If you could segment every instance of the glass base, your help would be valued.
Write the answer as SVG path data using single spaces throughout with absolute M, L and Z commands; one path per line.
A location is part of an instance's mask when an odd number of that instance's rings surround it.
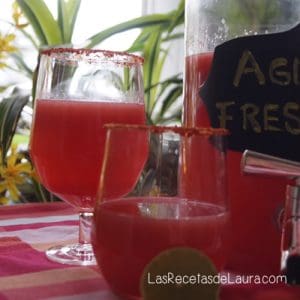
M 64 264 L 74 265 L 87 266 L 95 265 L 97 264 L 91 244 L 80 244 L 78 243 L 76 244 L 60 246 L 56 246 L 51 248 L 46 251 L 46 256 L 52 261 Z

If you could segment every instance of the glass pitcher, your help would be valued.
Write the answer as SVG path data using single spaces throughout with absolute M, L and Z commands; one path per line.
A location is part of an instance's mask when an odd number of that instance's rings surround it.
M 201 126 L 224 127 L 230 130 L 228 154 L 229 197 L 231 204 L 233 231 L 233 249 L 228 268 L 238 272 L 253 274 L 277 274 L 280 270 L 280 217 L 284 204 L 286 179 L 278 178 L 268 178 L 240 175 L 240 162 L 243 150 L 248 149 L 293 160 L 300 161 L 300 145 L 298 141 L 300 132 L 300 81 L 298 52 L 300 48 L 300 31 L 299 23 L 300 1 L 293 0 L 186 0 L 184 103 L 184 125 L 189 126 Z

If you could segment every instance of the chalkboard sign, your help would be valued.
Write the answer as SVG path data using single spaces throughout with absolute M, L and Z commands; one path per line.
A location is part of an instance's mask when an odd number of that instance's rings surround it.
M 238 151 L 248 149 L 289 159 L 300 161 L 300 24 L 289 31 L 274 34 L 258 35 L 237 38 L 224 43 L 215 49 L 211 70 L 207 80 L 200 90 L 200 96 L 206 105 L 212 127 L 226 127 L 231 133 L 229 140 L 229 148 Z

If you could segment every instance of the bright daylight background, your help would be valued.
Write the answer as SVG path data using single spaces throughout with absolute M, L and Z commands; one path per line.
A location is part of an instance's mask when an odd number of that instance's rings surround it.
M 128 6 L 128 1 L 118 0 L 101 1 L 97 0 L 82 0 L 74 33 L 74 44 L 80 45 L 84 39 L 104 29 L 116 24 L 142 15 L 144 5 L 142 0 L 130 0 Z M 3 21 L 11 21 L 12 6 L 13 0 L 0 0 L 0 20 Z M 126 33 L 119 37 L 113 39 L 108 43 L 109 47 L 115 47 L 121 50 L 132 38 L 133 34 L 132 33 Z M 49 0 L 44 1 L 51 10 L 55 17 L 57 16 L 57 1 Z M 2 22 L 1 22 L 1 27 L 6 25 Z
M 75 46 L 80 46 L 84 40 L 96 33 L 113 25 L 142 15 L 143 7 L 143 1 L 139 0 L 130 0 L 130 5 L 128 5 L 128 1 L 116 0 L 103 1 L 95 0 L 82 0 L 73 36 L 73 42 Z M 137 30 L 132 30 L 121 35 L 113 37 L 102 44 L 100 48 L 110 48 L 116 50 L 122 50 L 126 49 L 137 35 L 139 31 Z M 13 0 L 0 0 L 0 24 L 2 32 L 12 32 L 13 28 L 6 22 L 12 22 L 12 6 Z M 23 51 L 26 62 L 27 62 L 33 69 L 36 63 L 36 53 L 31 51 L 31 44 L 23 36 L 19 34 L 17 47 Z M 0 72 L 0 84 L 14 81 L 16 75 L 6 69 Z M 49 0 L 45 0 L 45 2 L 51 10 L 56 19 L 57 16 L 57 1 Z
M 73 42 L 76 47 L 80 47 L 85 39 L 100 31 L 117 24 L 143 15 L 155 13 L 162 13 L 167 12 L 177 7 L 179 0 L 131 0 L 127 1 L 121 0 L 110 0 L 106 1 L 96 0 L 82 0 L 73 36 Z M 126 50 L 138 35 L 140 29 L 136 29 L 116 35 L 103 42 L 98 48 L 114 50 Z M 182 72 L 183 58 L 183 44 L 173 44 L 170 50 L 169 57 L 170 63 L 166 62 L 166 74 Z M 9 32 L 13 30 L 6 21 L 11 22 L 12 8 L 13 0 L 0 0 L 0 24 L 2 32 Z M 24 57 L 29 65 L 33 68 L 36 63 L 36 53 L 32 53 L 31 46 L 21 35 L 16 46 L 24 52 Z M 0 70 L 0 84 L 8 83 L 15 80 L 18 75 L 5 69 L 5 71 Z M 56 7 L 57 1 L 49 0 L 44 0 L 50 8 L 55 17 L 57 16 L 57 9 Z M 17 79 L 20 83 L 21 78 Z

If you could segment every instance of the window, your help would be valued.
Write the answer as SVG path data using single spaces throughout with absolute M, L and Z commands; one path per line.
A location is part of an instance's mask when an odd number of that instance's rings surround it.
M 100 1 L 88 0 L 83 0 L 80 7 L 74 31 L 72 42 L 76 47 L 80 47 L 84 46 L 84 41 L 91 36 L 109 27 L 128 20 L 138 17 L 142 15 L 142 0 L 130 0 L 130 2 L 119 0 Z M 101 48 L 116 50 L 126 50 L 137 36 L 140 30 L 133 30 L 113 37 L 105 41 L 101 44 Z M 12 5 L 15 0 L 1 0 L 0 21 L 0 32 L 4 35 L 8 33 L 16 33 L 15 28 L 8 23 L 12 23 Z M 34 69 L 36 62 L 37 52 L 32 50 L 32 44 L 22 34 L 18 34 L 16 47 L 21 50 L 22 55 L 30 69 Z M 11 84 L 15 82 L 22 83 L 22 76 L 5 67 L 5 69 L 0 69 L 0 85 Z M 57 1 L 51 0 L 44 0 L 47 5 L 56 19 L 57 16 Z

